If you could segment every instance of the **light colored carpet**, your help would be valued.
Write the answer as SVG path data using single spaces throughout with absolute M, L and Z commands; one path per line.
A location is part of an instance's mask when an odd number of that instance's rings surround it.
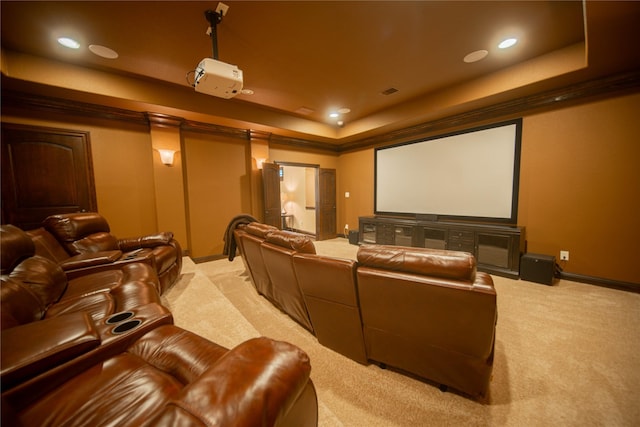
M 560 281 L 552 287 L 493 276 L 498 294 L 498 319 L 494 371 L 489 396 L 480 402 L 451 392 L 443 393 L 432 384 L 371 365 L 361 365 L 320 345 L 312 335 L 257 294 L 244 270 L 242 259 L 238 256 L 232 263 L 225 259 L 196 265 L 186 257 L 181 280 L 164 296 L 164 303 L 173 311 L 176 324 L 227 347 L 232 347 L 249 338 L 262 335 L 293 343 L 309 353 L 312 365 L 312 377 L 319 396 L 319 426 L 330 426 L 632 426 L 640 426 L 640 295 L 579 283 Z M 340 238 L 316 243 L 318 253 L 347 258 L 355 258 L 357 247 Z

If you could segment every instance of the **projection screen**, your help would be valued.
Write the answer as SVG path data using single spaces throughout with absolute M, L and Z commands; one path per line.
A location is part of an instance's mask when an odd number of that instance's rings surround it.
M 517 222 L 517 207 L 522 119 L 519 119 L 438 137 L 375 149 L 375 214 L 380 215 L 426 215 L 439 217 L 513 223 Z

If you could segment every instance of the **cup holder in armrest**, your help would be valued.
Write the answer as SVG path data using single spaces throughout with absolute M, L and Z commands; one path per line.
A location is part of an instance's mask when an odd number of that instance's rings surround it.
M 112 315 L 107 318 L 106 323 L 109 324 L 114 324 L 119 323 L 130 318 L 134 315 L 134 313 L 130 311 L 126 311 L 118 313 Z
M 142 321 L 138 319 L 133 319 L 120 324 L 112 329 L 112 333 L 115 334 L 120 334 L 131 330 L 135 328 L 140 325 Z

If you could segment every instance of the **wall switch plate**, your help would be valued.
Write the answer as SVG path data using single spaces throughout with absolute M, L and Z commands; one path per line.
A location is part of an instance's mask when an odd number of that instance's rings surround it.
M 564 261 L 568 261 L 569 259 L 569 251 L 561 250 L 560 253 L 560 260 Z

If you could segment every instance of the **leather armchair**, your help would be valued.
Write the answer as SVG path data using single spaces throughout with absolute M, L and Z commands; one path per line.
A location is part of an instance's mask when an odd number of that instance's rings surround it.
M 142 262 L 150 264 L 156 271 L 159 281 L 158 291 L 162 294 L 176 281 L 180 274 L 182 263 L 182 248 L 171 232 L 162 232 L 151 235 L 119 239 L 110 233 L 110 228 L 105 218 L 94 212 L 84 212 L 49 216 L 44 220 L 42 228 L 28 231 L 36 246 L 36 253 L 60 264 L 70 277 L 77 277 L 86 273 L 113 268 L 125 263 Z
M 2 425 L 23 426 L 41 425 L 96 426 L 114 425 L 123 426 L 153 425 L 158 426 L 317 426 L 317 398 L 314 386 L 309 377 L 311 368 L 308 356 L 300 349 L 290 344 L 265 338 L 251 339 L 229 350 L 196 335 L 172 325 L 164 325 L 156 328 L 126 346 L 117 355 L 96 354 L 88 368 L 72 372 L 66 372 L 48 382 L 44 389 L 33 387 L 33 393 L 12 394 L 3 392 L 2 411 Z

